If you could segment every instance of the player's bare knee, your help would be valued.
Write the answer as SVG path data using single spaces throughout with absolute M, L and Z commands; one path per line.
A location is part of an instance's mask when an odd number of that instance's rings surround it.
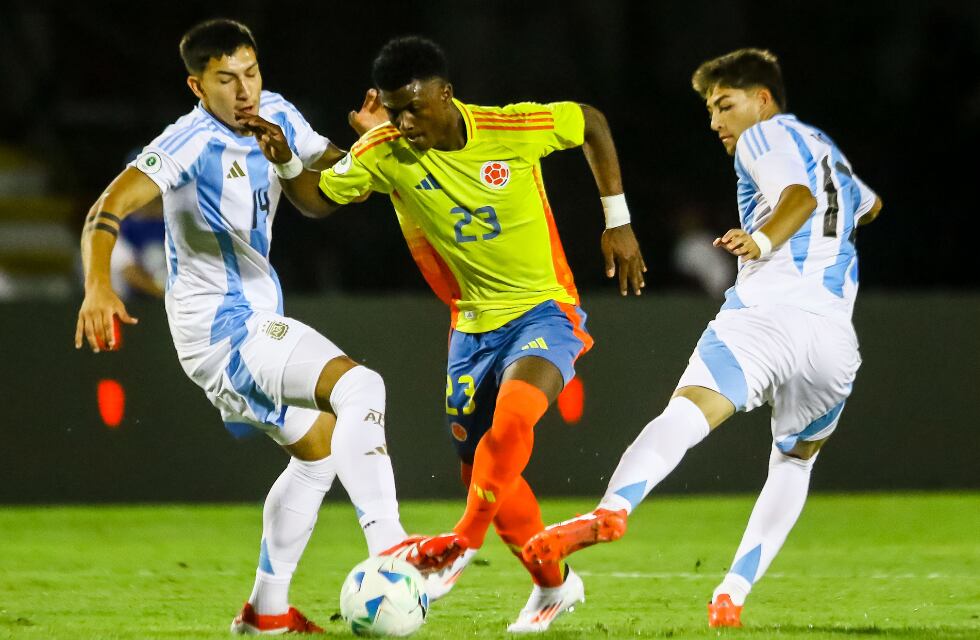
M 322 460 L 331 454 L 331 445 L 333 432 L 336 424 L 336 419 L 334 415 L 329 413 L 321 413 L 311 426 L 305 435 L 296 442 L 284 447 L 294 458 L 307 462 Z
M 330 397 L 337 382 L 346 372 L 360 365 L 357 362 L 346 356 L 342 355 L 332 359 L 325 364 L 317 381 L 315 391 L 315 399 L 317 406 L 321 411 L 332 412 Z
M 341 374 L 335 376 L 328 394 L 324 388 L 324 394 L 318 397 L 342 423 L 345 412 L 352 411 L 367 416 L 366 420 L 372 421 L 383 429 L 386 392 L 384 381 L 380 373 L 346 358 L 346 362 L 338 363 L 337 370 Z
M 822 440 L 810 442 L 798 441 L 790 451 L 783 453 L 788 457 L 794 458 L 805 461 L 812 459 L 820 450 L 828 438 Z
M 506 368 L 502 377 L 502 382 L 510 380 L 518 380 L 529 383 L 542 391 L 548 399 L 549 404 L 554 402 L 563 389 L 564 381 L 560 370 L 554 363 L 544 358 L 533 356 L 526 356 L 515 361 Z
M 704 387 L 694 386 L 687 386 L 676 390 L 671 398 L 683 397 L 695 404 L 703 413 L 712 431 L 735 413 L 735 407 L 730 400 L 718 392 Z

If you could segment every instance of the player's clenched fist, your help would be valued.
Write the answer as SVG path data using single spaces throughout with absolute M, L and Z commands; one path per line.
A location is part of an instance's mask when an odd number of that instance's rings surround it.
M 759 259 L 761 252 L 753 237 L 741 229 L 730 229 L 721 238 L 716 238 L 713 242 L 713 246 L 722 248 L 732 254 L 748 260 Z
M 260 116 L 236 111 L 236 121 L 240 127 L 250 132 L 254 135 L 259 146 L 266 158 L 273 164 L 286 164 L 292 157 L 292 152 L 280 127 L 273 123 L 266 120 Z

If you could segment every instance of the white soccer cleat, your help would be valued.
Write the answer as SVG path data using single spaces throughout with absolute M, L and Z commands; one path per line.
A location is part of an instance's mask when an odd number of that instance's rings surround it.
M 546 631 L 557 616 L 567 611 L 572 611 L 576 604 L 585 602 L 584 583 L 578 575 L 568 568 L 564 583 L 560 587 L 546 588 L 535 585 L 527 603 L 520 613 L 516 621 L 509 626 L 507 630 L 512 633 L 534 633 Z
M 477 549 L 468 549 L 451 564 L 442 570 L 428 574 L 425 581 L 426 589 L 430 602 L 436 601 L 449 593 L 454 586 L 460 575 L 473 558 L 477 552 Z

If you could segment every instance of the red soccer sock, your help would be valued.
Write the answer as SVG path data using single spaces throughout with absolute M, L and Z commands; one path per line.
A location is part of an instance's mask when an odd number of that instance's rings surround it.
M 496 402 L 492 426 L 478 444 L 474 458 L 472 477 L 468 492 L 467 505 L 463 516 L 454 528 L 455 533 L 468 538 L 471 549 L 481 547 L 490 524 L 497 512 L 507 490 L 522 472 L 529 460 L 532 451 L 534 438 L 533 427 L 546 411 L 549 403 L 546 394 L 536 387 L 520 380 L 508 380 L 501 385 Z
M 564 563 L 559 561 L 539 564 L 526 562 L 522 556 L 522 548 L 529 539 L 544 528 L 544 524 L 536 497 L 523 476 L 519 476 L 506 492 L 503 500 L 493 522 L 497 533 L 508 546 L 511 551 L 530 573 L 534 583 L 542 587 L 557 587 L 563 583 Z

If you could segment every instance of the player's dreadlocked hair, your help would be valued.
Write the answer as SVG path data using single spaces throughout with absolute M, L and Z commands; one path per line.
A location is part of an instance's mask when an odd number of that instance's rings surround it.
M 768 89 L 780 110 L 786 110 L 786 95 L 780 66 L 777 57 L 768 50 L 752 48 L 743 48 L 707 61 L 701 64 L 692 76 L 692 85 L 695 91 L 706 99 L 719 86 L 741 89 L 764 87 Z
M 257 53 L 256 43 L 250 30 L 245 24 L 229 19 L 219 18 L 202 22 L 194 26 L 183 35 L 179 45 L 180 55 L 189 74 L 196 75 L 204 71 L 210 59 L 234 54 L 241 46 L 250 47 Z
M 387 42 L 381 49 L 373 61 L 372 76 L 377 87 L 383 90 L 392 91 L 404 86 L 415 80 L 427 80 L 433 78 L 448 80 L 448 69 L 445 54 L 437 44 L 426 38 L 412 35 L 395 38 Z

